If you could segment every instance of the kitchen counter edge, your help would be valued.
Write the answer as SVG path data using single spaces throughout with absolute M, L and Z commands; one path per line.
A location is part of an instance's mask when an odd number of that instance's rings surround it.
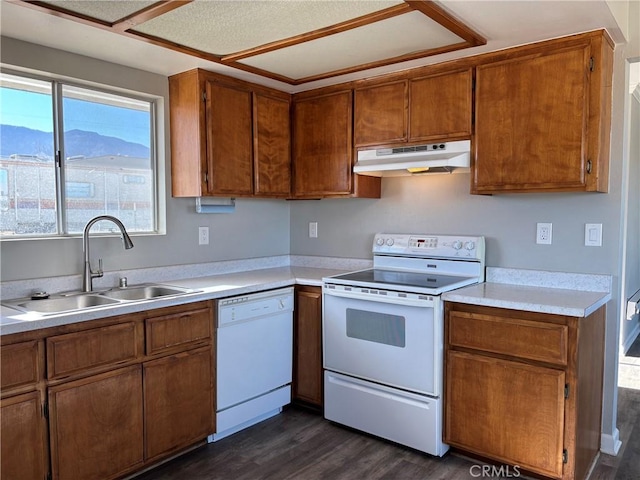
M 349 270 L 344 270 L 308 267 L 295 267 L 291 266 L 217 275 L 164 282 L 160 280 L 157 283 L 191 289 L 195 292 L 182 295 L 106 306 L 52 315 L 28 314 L 3 306 L 1 310 L 0 325 L 0 335 L 2 336 L 76 323 L 190 303 L 206 300 L 210 300 L 298 285 L 321 286 L 323 277 L 344 273 Z
M 485 282 L 445 293 L 441 296 L 444 301 L 532 312 L 579 317 L 586 317 L 608 302 L 612 298 L 610 292 L 585 291 L 569 289 Z

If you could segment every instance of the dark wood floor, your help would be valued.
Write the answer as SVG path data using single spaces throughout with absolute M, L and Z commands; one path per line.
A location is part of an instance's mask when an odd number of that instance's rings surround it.
M 141 475 L 135 480 L 254 480 L 261 479 L 284 480 L 288 479 L 303 480 L 325 479 L 330 480 L 457 480 L 478 479 L 476 462 L 457 455 L 448 454 L 441 458 L 432 457 L 343 427 L 324 420 L 320 415 L 292 407 L 277 416 L 213 444 L 206 445 Z M 591 476 L 590 480 L 640 480 L 640 384 L 635 388 L 619 388 L 618 403 L 618 424 L 623 444 L 617 457 L 601 454 Z M 632 366 L 640 369 L 640 338 L 628 353 Z

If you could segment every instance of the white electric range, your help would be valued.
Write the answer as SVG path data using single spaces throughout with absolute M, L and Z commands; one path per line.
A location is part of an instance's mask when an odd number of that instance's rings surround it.
M 442 441 L 443 339 L 443 307 L 440 295 L 447 291 L 484 281 L 485 259 L 485 244 L 483 236 L 464 236 L 409 234 L 376 234 L 373 243 L 373 268 L 324 278 L 323 283 L 324 418 L 440 457 L 449 449 Z

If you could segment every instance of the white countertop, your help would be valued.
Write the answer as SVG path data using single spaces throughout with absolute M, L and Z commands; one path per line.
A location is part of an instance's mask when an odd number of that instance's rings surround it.
M 457 289 L 443 294 L 441 299 L 452 302 L 511 309 L 542 313 L 555 314 L 579 317 L 586 317 L 605 304 L 611 299 L 611 293 L 604 292 L 585 291 L 561 288 L 547 288 L 538 286 L 520 285 L 487 282 Z
M 0 312 L 0 334 L 5 335 L 165 307 L 205 300 L 222 298 L 295 285 L 322 286 L 322 278 L 370 267 L 370 261 L 327 257 L 310 257 L 298 256 L 293 259 L 297 264 L 284 266 L 280 263 L 290 259 L 252 259 L 244 261 L 223 262 L 219 264 L 153 269 L 141 273 L 134 271 L 125 273 L 136 283 L 157 283 L 198 290 L 190 294 L 96 307 L 71 313 L 44 315 L 33 313 L 28 314 L 2 306 Z M 582 317 L 587 316 L 610 300 L 611 277 L 607 275 L 588 275 L 487 267 L 487 282 L 444 293 L 441 298 L 447 301 L 528 311 Z M 47 279 L 14 283 L 22 290 L 16 290 L 12 284 L 5 284 L 6 292 L 24 291 L 29 292 L 43 284 L 53 284 Z M 69 285 L 77 289 L 79 278 L 64 279 L 53 286 Z M 180 273 L 193 277 L 188 279 L 176 279 Z M 225 268 L 232 268 L 231 272 L 219 271 Z M 114 274 L 109 281 L 118 282 Z
M 35 313 L 25 313 L 3 306 L 0 313 L 0 334 L 4 335 L 92 320 L 130 313 L 200 301 L 220 298 L 291 286 L 295 284 L 321 286 L 323 277 L 344 273 L 348 270 L 290 266 L 289 267 L 270 268 L 234 273 L 215 275 L 182 280 L 173 280 L 165 282 L 161 280 L 154 282 L 197 290 L 197 292 L 177 296 L 96 307 L 70 313 L 43 315 Z

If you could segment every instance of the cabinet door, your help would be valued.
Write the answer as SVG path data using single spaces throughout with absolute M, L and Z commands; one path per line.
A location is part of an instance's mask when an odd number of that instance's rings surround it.
M 322 321 L 321 317 L 322 305 L 321 287 L 304 287 L 296 287 L 296 299 L 294 329 L 294 370 L 293 393 L 294 398 L 321 407 L 323 403 L 322 388 Z
M 352 124 L 352 94 L 350 90 L 322 96 L 298 100 L 294 104 L 293 163 L 294 175 L 294 196 L 299 197 L 308 197 L 330 195 L 348 195 L 352 188 L 352 150 L 351 146 Z
M 137 324 L 133 322 L 124 322 L 104 327 L 50 337 L 46 339 L 47 361 L 47 375 L 49 379 L 57 379 L 80 373 L 85 374 L 94 370 L 112 368 L 119 363 L 130 362 L 142 355 L 142 338 L 137 333 Z
M 507 60 L 477 67 L 475 112 L 476 118 L 475 153 L 472 193 L 484 193 L 508 191 L 585 190 L 587 183 L 587 125 L 589 113 L 589 79 L 590 49 L 588 44 L 569 49 Z
M 407 81 L 398 82 L 355 89 L 354 94 L 354 143 L 356 147 L 406 141 L 407 137 L 407 110 L 408 96 Z
M 173 309 L 157 311 L 159 315 L 146 319 L 145 323 L 146 337 L 146 355 L 166 354 L 199 346 L 203 343 L 210 343 L 212 339 L 212 330 L 214 321 L 209 301 L 196 304 L 181 306 L 180 311 Z
M 409 125 L 409 141 L 417 141 L 444 138 L 470 138 L 472 121 L 472 73 L 471 68 L 460 72 L 446 73 L 410 80 L 409 107 L 410 116 Z
M 565 371 L 528 365 L 522 363 L 454 351 L 448 351 L 446 360 L 445 442 L 472 452 L 524 468 L 531 471 L 556 478 L 562 477 L 563 460 Z
M 254 131 L 254 190 L 256 195 L 265 196 L 278 196 L 285 197 L 289 195 L 291 188 L 291 147 L 290 104 L 287 100 L 254 93 L 253 113 Z
M 207 184 L 210 195 L 249 195 L 253 194 L 252 121 L 252 95 L 250 91 L 223 85 L 207 80 L 206 85 L 207 164 Z
M 145 461 L 162 455 L 190 445 L 206 437 L 214 432 L 213 375 L 211 346 L 181 353 L 145 363 L 144 368 Z
M 42 410 L 41 392 L 36 391 L 30 393 L 5 399 L 0 402 L 1 432 L 0 452 L 1 466 L 0 472 L 2 480 L 45 480 L 48 470 L 48 459 L 46 449 L 46 425 Z
M 31 389 L 42 378 L 41 365 L 41 359 L 37 340 L 8 345 L 0 347 L 0 386 L 3 394 L 9 390 L 23 387 L 28 389 L 31 384 Z
M 142 372 L 140 364 L 49 388 L 51 453 L 53 479 L 65 479 L 102 480 L 114 478 L 140 467 L 143 461 L 143 427 Z

